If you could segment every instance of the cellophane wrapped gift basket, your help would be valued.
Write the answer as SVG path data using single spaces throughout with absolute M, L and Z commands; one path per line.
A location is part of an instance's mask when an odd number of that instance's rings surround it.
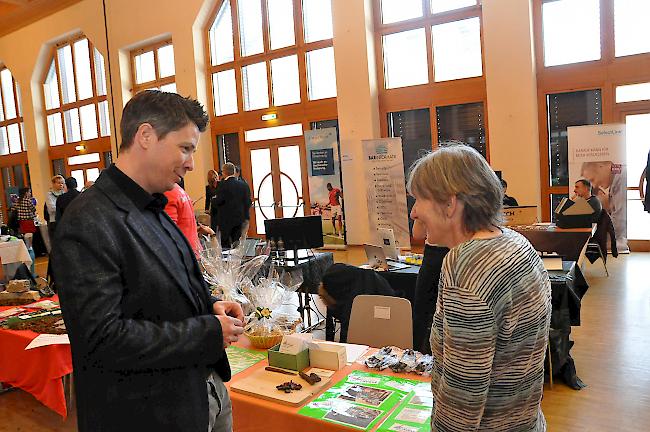
M 207 242 L 200 255 L 204 276 L 211 288 L 211 294 L 223 300 L 236 301 L 241 304 L 246 317 L 245 334 L 256 348 L 269 348 L 280 342 L 283 336 L 294 332 L 301 319 L 295 307 L 290 306 L 292 293 L 298 289 L 303 281 L 301 274 L 279 273 L 272 262 L 267 270 L 264 265 L 269 257 L 268 250 L 251 259 L 245 259 L 245 248 L 244 241 L 224 255 L 219 240 L 215 237 Z

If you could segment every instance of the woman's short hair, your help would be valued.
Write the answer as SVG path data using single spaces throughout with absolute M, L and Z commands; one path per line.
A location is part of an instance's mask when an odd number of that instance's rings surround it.
M 60 180 L 65 182 L 65 180 L 63 176 L 61 175 L 54 175 L 51 179 L 51 183 L 54 184 L 57 180 L 61 179 Z
M 211 169 L 207 171 L 207 179 L 208 183 L 218 178 L 218 175 L 216 171 L 217 170 Z
M 409 193 L 418 197 L 432 200 L 441 204 L 446 203 L 450 197 L 455 195 L 464 205 L 462 221 L 464 231 L 470 233 L 502 224 L 503 220 L 502 212 L 503 190 L 496 174 L 481 155 L 471 147 L 457 144 L 447 145 L 443 143 L 439 148 L 417 160 L 411 168 L 407 186 Z

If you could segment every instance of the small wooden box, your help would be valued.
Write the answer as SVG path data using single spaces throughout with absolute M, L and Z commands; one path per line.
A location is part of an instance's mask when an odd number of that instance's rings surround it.
M 280 343 L 268 349 L 268 361 L 270 366 L 298 371 L 301 371 L 310 365 L 309 351 L 307 348 L 296 355 L 288 354 L 279 352 Z

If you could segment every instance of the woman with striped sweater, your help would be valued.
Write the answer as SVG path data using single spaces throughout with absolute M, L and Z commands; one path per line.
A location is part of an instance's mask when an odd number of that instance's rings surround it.
M 416 199 L 410 217 L 425 224 L 430 241 L 451 248 L 443 262 L 436 308 L 430 338 L 433 356 L 432 387 L 434 402 L 431 419 L 432 431 L 546 431 L 546 424 L 540 407 L 544 377 L 544 359 L 551 313 L 551 292 L 549 278 L 536 252 L 524 237 L 500 225 L 503 191 L 497 177 L 482 156 L 468 146 L 454 145 L 440 148 L 417 161 L 413 166 L 408 184 L 409 191 Z

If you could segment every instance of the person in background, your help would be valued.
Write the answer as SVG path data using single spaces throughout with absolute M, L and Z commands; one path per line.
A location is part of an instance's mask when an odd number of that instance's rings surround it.
M 431 429 L 435 431 L 546 431 L 546 423 L 540 406 L 544 380 L 544 362 L 551 317 L 551 288 L 548 275 L 537 252 L 524 237 L 512 230 L 501 227 L 503 191 L 498 178 L 482 156 L 468 145 L 441 146 L 415 163 L 408 180 L 408 190 L 416 199 L 410 217 L 424 224 L 429 242 L 450 248 L 442 264 L 437 302 L 430 339 L 434 361 L 431 382 L 434 403 L 431 416 Z
M 426 226 L 421 221 L 415 220 L 413 226 L 412 235 L 414 239 L 425 241 L 422 263 L 416 280 L 413 309 L 412 313 L 413 323 L 413 345 L 415 349 L 425 354 L 431 354 L 431 347 L 429 341 L 434 313 L 436 309 L 436 304 L 438 293 L 438 287 L 443 259 L 449 251 L 448 247 L 443 247 L 432 244 L 427 240 Z
M 27 187 L 19 189 L 19 196 L 18 200 L 14 206 L 17 215 L 18 225 L 29 254 L 32 259 L 32 263 L 30 268 L 31 274 L 35 276 L 35 255 L 32 246 L 33 236 L 36 231 L 35 221 L 36 215 L 36 209 L 32 197 L 31 189 Z
M 648 154 L 646 167 L 641 174 L 638 188 L 641 200 L 643 203 L 644 208 L 646 212 L 650 213 L 650 150 Z M 644 182 L 645 184 L 645 190 L 644 187 Z
M 219 179 L 218 178 L 218 173 L 214 169 L 210 169 L 207 174 L 207 184 L 205 187 L 205 212 L 210 215 L 210 209 L 211 199 L 215 196 L 218 183 Z
M 47 193 L 45 201 L 44 216 L 47 222 L 48 233 L 50 244 L 52 246 L 56 227 L 56 204 L 57 198 L 61 196 L 65 191 L 65 181 L 63 176 L 59 175 L 56 175 L 51 178 L 51 188 Z
M 246 236 L 250 225 L 250 212 L 247 210 L 245 219 L 242 224 L 241 233 L 242 236 Z M 248 192 L 249 198 L 251 193 L 248 184 L 245 180 L 241 175 L 241 169 L 239 165 L 235 165 L 235 177 L 240 181 L 246 185 Z
M 506 194 L 508 185 L 506 181 L 503 179 L 500 180 L 503 190 L 503 206 L 509 206 L 507 207 L 517 206 L 519 205 L 517 201 L 514 197 L 509 196 Z
M 235 166 L 231 163 L 227 163 L 222 166 L 222 171 L 225 178 L 219 182 L 216 196 L 212 199 L 212 204 L 215 208 L 217 219 L 217 226 L 221 235 L 221 243 L 223 248 L 230 248 L 237 241 L 241 238 L 243 225 L 250 219 L 251 195 L 247 183 L 238 180 L 235 174 Z
M 173 189 L 165 192 L 164 194 L 167 199 L 167 204 L 164 210 L 184 234 L 198 260 L 201 247 L 199 240 L 199 234 L 214 235 L 214 232 L 209 227 L 197 223 L 192 201 L 190 197 L 184 189 L 184 182 L 182 178 L 177 184 L 175 184 Z
M 597 222 L 599 218 L 602 211 L 602 206 L 601 202 L 597 197 L 592 194 L 592 186 L 589 180 L 585 179 L 579 179 L 574 186 L 574 195 L 570 198 L 574 200 L 578 197 L 585 199 L 587 201 L 594 211 L 592 215 L 592 222 Z
M 83 192 L 87 190 L 94 185 L 94 181 L 88 180 L 84 185 L 81 192 Z
M 182 233 L 164 211 L 166 199 L 163 194 L 194 168 L 193 156 L 199 142 L 200 133 L 206 129 L 208 116 L 199 102 L 174 93 L 146 90 L 135 95 L 124 107 L 120 125 L 121 141 L 118 160 L 102 172 L 95 185 L 72 202 L 64 216 L 66 223 L 58 228 L 53 257 L 53 268 L 72 352 L 78 426 L 79 432 L 142 431 L 224 432 L 232 430 L 232 405 L 224 383 L 232 376 L 225 349 L 243 333 L 243 313 L 239 304 L 211 297 L 194 254 Z
M 57 198 L 56 205 L 56 219 L 60 222 L 63 215 L 66 209 L 71 202 L 81 194 L 77 189 L 78 186 L 77 181 L 74 177 L 68 177 L 65 181 L 67 192 Z
M 334 188 L 331 183 L 327 183 L 326 187 L 329 193 L 329 203 L 331 215 L 332 224 L 334 229 L 334 235 L 337 236 L 343 237 L 342 216 L 341 202 L 340 201 L 342 197 L 342 191 L 338 188 Z

